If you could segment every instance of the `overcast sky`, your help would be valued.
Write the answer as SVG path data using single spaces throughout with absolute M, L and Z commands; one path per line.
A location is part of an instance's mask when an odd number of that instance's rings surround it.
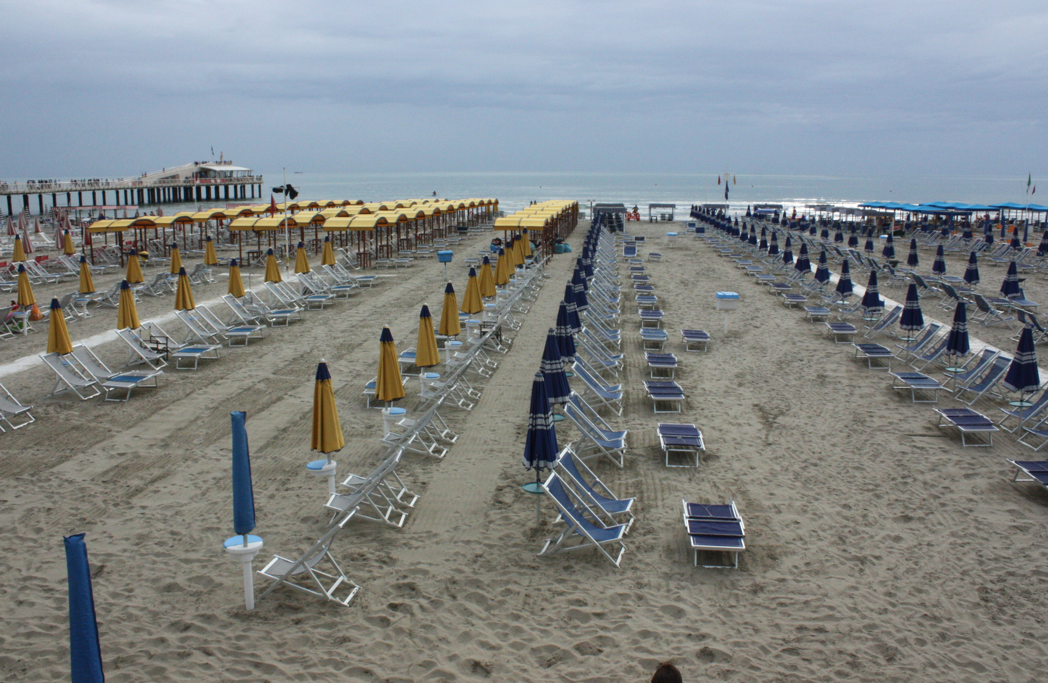
M 0 0 L 0 72 L 2 79 L 0 178 L 120 176 L 210 157 L 210 147 L 239 163 L 270 172 L 283 166 L 305 171 L 635 171 L 877 175 L 902 173 L 995 176 L 1048 172 L 1048 2 L 1038 1 L 804 0 L 755 1 L 571 0 L 500 2 L 189 0 Z

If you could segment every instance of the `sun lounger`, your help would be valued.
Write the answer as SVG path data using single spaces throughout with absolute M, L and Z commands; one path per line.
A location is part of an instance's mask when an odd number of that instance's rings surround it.
M 6 423 L 12 430 L 16 430 L 28 424 L 35 422 L 35 419 L 30 412 L 34 406 L 23 404 L 19 401 L 0 383 L 0 431 L 6 431 L 1 424 Z M 20 421 L 16 424 L 11 418 L 19 418 Z
M 649 380 L 644 382 L 646 393 L 653 402 L 653 413 L 681 412 L 685 397 L 682 387 L 674 381 L 663 381 Z
M 936 426 L 942 428 L 946 427 L 958 429 L 962 439 L 962 446 L 976 446 L 989 447 L 993 445 L 992 433 L 1000 430 L 989 418 L 975 411 L 965 408 L 951 408 L 943 409 L 937 408 L 933 411 L 940 416 Z M 966 435 L 973 433 L 987 433 L 989 439 L 988 443 L 966 444 Z
M 625 549 L 622 539 L 626 532 L 627 525 L 621 524 L 606 528 L 590 521 L 577 506 L 558 474 L 554 470 L 544 484 L 544 490 L 559 510 L 561 520 L 566 526 L 559 535 L 548 538 L 538 556 L 544 556 L 563 551 L 577 550 L 587 548 L 596 548 L 618 568 Z
M 638 312 L 640 319 L 642 328 L 661 329 L 662 320 L 664 316 L 663 310 L 639 310 Z
M 853 325 L 849 323 L 837 322 L 826 322 L 825 324 L 828 330 L 828 334 L 833 336 L 834 342 L 838 344 L 845 343 L 853 343 L 852 340 L 857 333 L 857 328 Z
M 645 358 L 652 378 L 674 378 L 677 365 L 677 359 L 675 355 L 671 353 L 661 353 L 645 352 Z
M 636 296 L 636 302 L 639 308 L 649 310 L 653 310 L 657 308 L 658 304 L 658 297 L 653 294 L 640 294 Z
M 136 365 L 144 364 L 154 371 L 160 370 L 167 365 L 165 354 L 150 346 L 133 330 L 127 328 L 116 331 L 117 336 L 129 346 L 129 359 L 124 368 Z
M 342 528 L 335 526 L 329 530 L 300 557 L 294 560 L 276 555 L 258 573 L 275 582 L 259 598 L 263 598 L 276 588 L 283 585 L 289 588 L 347 606 L 360 589 L 360 586 L 348 578 L 330 553 L 330 546 Z
M 694 557 L 694 566 L 699 566 L 698 555 L 700 551 L 731 554 L 732 564 L 702 564 L 704 568 L 738 568 L 738 554 L 745 550 L 745 530 L 744 523 L 734 503 L 713 505 L 690 503 L 682 501 L 684 510 L 683 515 L 685 528 Z
M 891 372 L 893 379 L 892 389 L 898 390 L 900 389 L 904 390 L 909 389 L 911 392 L 911 400 L 915 403 L 926 403 L 937 402 L 938 390 L 950 391 L 937 380 L 921 373 L 911 372 Z M 917 400 L 915 395 L 919 392 L 931 392 L 933 398 L 930 400 Z
M 828 308 L 820 306 L 805 306 L 806 315 L 809 322 L 816 322 L 820 320 L 826 322 L 830 314 L 830 310 Z
M 163 370 L 112 371 L 87 347 L 81 344 L 73 345 L 72 355 L 82 369 L 97 381 L 106 392 L 105 401 L 127 401 L 133 389 L 140 386 L 154 388 L 158 386 L 157 376 L 163 374 Z M 127 391 L 124 399 L 110 398 L 110 393 L 118 389 Z
M 705 448 L 701 431 L 693 424 L 659 423 L 657 427 L 657 431 L 661 447 L 664 452 L 666 467 L 698 467 L 701 455 L 705 453 Z M 690 458 L 694 457 L 694 465 L 670 465 L 670 453 L 681 453 Z
M 807 299 L 804 295 L 787 292 L 782 292 L 783 302 L 784 306 L 791 308 L 798 306 L 802 306 L 807 303 Z
M 662 351 L 668 338 L 668 333 L 664 330 L 660 329 L 642 328 L 640 331 L 640 336 L 642 340 L 643 349 L 647 351 Z
M 865 343 L 855 343 L 855 357 L 867 360 L 868 365 L 868 369 L 884 369 L 891 372 L 891 360 L 896 357 L 891 350 L 879 344 Z M 874 359 L 882 360 L 886 361 L 886 365 L 881 365 L 876 368 L 871 364 Z
M 699 351 L 692 347 L 701 343 L 703 347 L 702 351 L 707 351 L 710 340 L 710 335 L 706 332 L 702 330 L 680 329 L 680 333 L 682 337 L 682 341 L 685 346 L 685 351 Z
M 1034 481 L 1040 483 L 1043 487 L 1048 488 L 1048 461 L 1022 461 L 1010 460 L 1009 462 L 1015 466 L 1016 470 L 1012 480 L 1017 482 Z

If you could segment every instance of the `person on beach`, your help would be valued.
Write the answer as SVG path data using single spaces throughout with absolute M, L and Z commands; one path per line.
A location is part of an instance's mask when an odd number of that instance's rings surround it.
M 651 679 L 651 683 L 682 683 L 682 676 L 678 669 L 671 663 L 666 662 L 659 665 Z

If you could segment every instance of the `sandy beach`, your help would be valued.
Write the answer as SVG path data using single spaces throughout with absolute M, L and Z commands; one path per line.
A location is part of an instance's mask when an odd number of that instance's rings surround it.
M 555 528 L 553 506 L 543 502 L 543 524 L 536 527 L 534 499 L 520 488 L 535 476 L 521 466 L 531 380 L 589 223 L 582 222 L 569 239 L 576 252 L 551 258 L 547 281 L 473 410 L 446 412 L 460 437 L 443 461 L 409 454 L 397 472 L 420 498 L 402 530 L 352 521 L 331 551 L 362 590 L 347 608 L 282 589 L 244 610 L 240 569 L 220 548 L 232 533 L 229 410 L 247 411 L 258 526 L 265 543 L 256 569 L 274 553 L 295 557 L 319 535 L 327 522 L 324 483 L 307 474 L 314 375 L 318 360 L 328 361 L 347 446 L 337 455 L 340 473 L 368 471 L 381 453 L 381 412 L 364 407 L 363 383 L 375 375 L 381 326 L 389 325 L 399 348 L 415 345 L 419 307 L 426 302 L 439 320 L 445 271 L 435 260 L 380 275 L 380 283 L 244 348 L 227 349 L 196 372 L 166 370 L 157 389 L 137 390 L 126 404 L 48 397 L 53 376 L 42 364 L 2 376 L 0 382 L 34 409 L 37 423 L 0 436 L 0 569 L 6 578 L 0 585 L 0 681 L 67 680 L 69 647 L 64 536 L 86 531 L 106 676 L 112 683 L 184 681 L 648 681 L 658 662 L 672 660 L 688 681 L 1037 681 L 1044 676 L 1048 573 L 1048 490 L 1031 483 L 1012 483 L 1008 459 L 1040 458 L 1002 431 L 989 449 L 962 448 L 959 437 L 936 428 L 932 408 L 891 389 L 891 378 L 854 359 L 852 347 L 839 345 L 700 240 L 668 245 L 666 231 L 685 232 L 683 223 L 629 223 L 664 259 L 645 263 L 656 289 L 688 399 L 681 415 L 654 415 L 641 386 L 647 374 L 631 292 L 622 297 L 625 412 L 607 420 L 630 433 L 624 468 L 590 461 L 616 494 L 636 497 L 636 516 L 619 569 L 592 551 L 548 557 L 535 556 Z M 696 502 L 736 502 L 746 523 L 746 546 L 737 571 L 694 568 L 681 518 L 681 498 Z M 700 468 L 665 468 L 655 429 L 658 420 L 697 423 L 706 438 L 708 456 Z M 0 367 L 44 351 L 46 330 L 0 343 Z M 115 309 L 95 309 L 95 317 L 69 325 L 74 342 L 114 328 Z M 475 235 L 458 247 L 449 275 L 461 297 L 467 277 L 460 260 L 488 244 L 489 235 Z M 971 334 L 1012 354 L 1016 330 L 972 324 Z M 704 328 L 714 337 L 707 353 L 684 353 L 677 328 Z M 724 289 L 742 295 L 725 334 L 713 294 Z M 140 302 L 142 319 L 170 313 L 174 295 Z M 995 294 L 1006 270 L 983 263 L 981 291 Z M 1048 303 L 1048 282 L 1038 273 L 1024 282 L 1028 298 Z M 122 342 L 94 348 L 113 367 L 127 359 Z M 198 304 L 225 293 L 227 279 L 193 290 Z M 1003 400 L 984 397 L 972 407 L 996 420 Z M 948 256 L 948 273 L 963 275 L 966 252 Z M 928 303 L 924 313 L 948 324 L 953 314 Z M 561 445 L 579 436 L 564 422 L 557 426 Z M 400 406 L 418 411 L 417 381 Z M 922 248 L 920 272 L 930 274 L 934 251 Z M 38 302 L 76 286 L 36 289 Z M 881 285 L 883 295 L 902 301 L 906 290 Z M 99 291 L 122 276 L 96 278 Z M 866 284 L 866 271 L 852 270 L 855 284 Z M 903 262 L 909 243 L 896 242 Z

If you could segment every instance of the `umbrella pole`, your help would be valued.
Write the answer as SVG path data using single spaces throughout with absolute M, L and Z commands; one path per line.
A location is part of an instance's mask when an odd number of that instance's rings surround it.
M 541 496 L 536 496 L 536 525 L 541 527 Z M 536 475 L 536 485 L 541 488 L 540 470 L 537 466 L 535 469 Z

